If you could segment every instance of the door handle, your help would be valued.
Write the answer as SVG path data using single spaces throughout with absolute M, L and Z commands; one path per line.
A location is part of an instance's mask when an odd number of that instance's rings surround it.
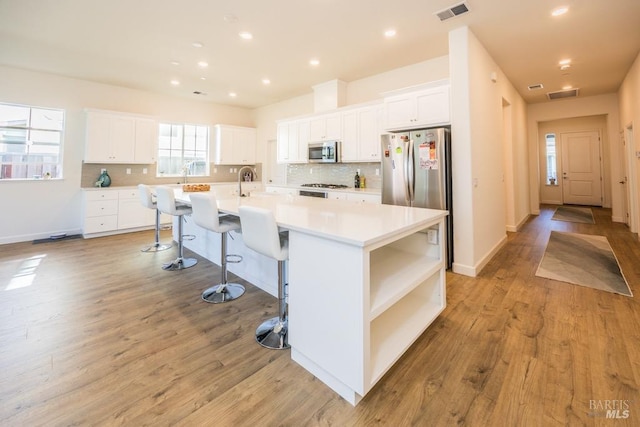
M 619 181 L 620 184 L 625 184 L 625 181 Z

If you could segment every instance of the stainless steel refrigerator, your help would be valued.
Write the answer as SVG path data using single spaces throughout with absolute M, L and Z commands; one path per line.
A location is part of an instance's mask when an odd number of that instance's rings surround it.
M 446 242 L 447 268 L 451 267 L 453 260 L 453 232 L 451 182 L 451 145 L 450 130 L 446 128 L 433 128 L 394 133 L 382 135 L 382 203 L 396 205 L 446 210 L 450 213 L 446 220 L 446 236 L 444 240 Z

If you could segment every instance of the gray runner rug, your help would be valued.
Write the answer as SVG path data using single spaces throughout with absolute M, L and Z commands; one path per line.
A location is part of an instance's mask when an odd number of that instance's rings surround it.
M 616 258 L 606 237 L 602 236 L 552 231 L 543 257 L 536 272 L 537 276 L 633 297 L 633 295 L 623 275 Z
M 591 208 L 584 207 L 566 206 L 559 206 L 554 213 L 552 220 L 575 222 L 584 223 L 595 224 Z

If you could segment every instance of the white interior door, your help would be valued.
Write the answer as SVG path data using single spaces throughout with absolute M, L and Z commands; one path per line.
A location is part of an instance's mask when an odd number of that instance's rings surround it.
M 602 181 L 600 147 L 600 140 L 598 131 L 574 132 L 561 134 L 562 153 L 563 193 L 563 203 L 568 204 L 602 206 Z

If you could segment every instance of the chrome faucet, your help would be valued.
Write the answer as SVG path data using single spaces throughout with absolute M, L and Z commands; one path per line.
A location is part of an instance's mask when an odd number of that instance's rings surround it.
M 243 180 L 243 172 L 244 170 L 248 170 L 250 171 L 252 175 L 252 179 L 257 179 L 258 177 L 257 172 L 254 167 L 247 166 L 243 166 L 239 169 L 238 174 L 238 193 L 239 197 L 245 197 L 245 194 L 242 193 L 242 189 L 241 185 Z

